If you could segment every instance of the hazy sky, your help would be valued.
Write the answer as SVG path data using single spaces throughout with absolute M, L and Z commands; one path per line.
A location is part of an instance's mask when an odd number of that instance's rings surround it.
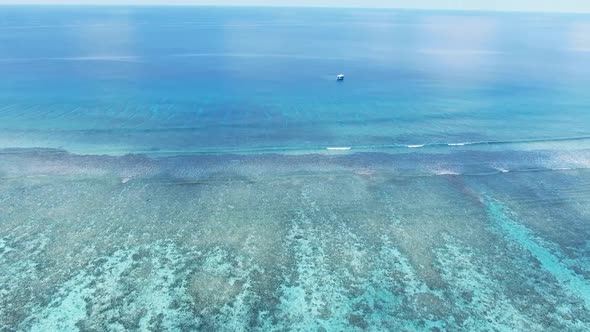
M 177 5 L 249 5 L 262 6 L 266 5 L 277 6 L 322 6 L 345 7 L 380 7 L 403 8 L 432 9 L 490 10 L 533 11 L 558 12 L 590 12 L 590 0 L 0 0 L 0 4 L 100 4 L 104 5 L 123 4 L 152 5 L 158 4 Z

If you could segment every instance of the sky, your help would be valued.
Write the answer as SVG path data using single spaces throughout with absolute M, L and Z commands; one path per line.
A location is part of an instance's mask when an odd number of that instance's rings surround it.
M 52 4 L 119 5 L 223 5 L 256 6 L 304 6 L 339 7 L 398 8 L 433 9 L 480 10 L 519 11 L 568 12 L 590 13 L 590 0 L 0 0 L 0 4 Z

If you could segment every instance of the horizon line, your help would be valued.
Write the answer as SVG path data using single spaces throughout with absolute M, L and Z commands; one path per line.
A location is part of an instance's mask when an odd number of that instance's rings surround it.
M 404 7 L 382 6 L 355 6 L 345 5 L 341 6 L 319 5 L 275 5 L 271 4 L 265 5 L 261 5 L 257 4 L 253 5 L 211 4 L 151 4 L 123 3 L 119 4 L 89 3 L 81 3 L 77 4 L 69 3 L 0 3 L 0 7 L 32 7 L 36 6 L 45 7 L 135 7 L 139 8 L 146 7 L 203 7 L 226 8 L 297 8 L 320 9 L 376 9 L 397 10 L 420 11 L 464 12 L 495 13 L 522 13 L 545 14 L 562 14 L 589 15 L 590 11 L 564 11 L 534 10 L 487 9 L 436 8 L 422 8 Z

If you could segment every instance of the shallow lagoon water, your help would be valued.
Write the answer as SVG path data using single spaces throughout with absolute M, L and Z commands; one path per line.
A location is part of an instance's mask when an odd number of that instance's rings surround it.
M 0 10 L 0 36 L 4 41 L 0 54 L 0 331 L 180 330 L 325 331 L 585 331 L 590 329 L 590 142 L 588 51 L 588 16 L 387 11 L 179 8 L 76 8 L 44 9 L 5 7 Z M 332 77 L 344 67 L 348 78 L 340 85 Z

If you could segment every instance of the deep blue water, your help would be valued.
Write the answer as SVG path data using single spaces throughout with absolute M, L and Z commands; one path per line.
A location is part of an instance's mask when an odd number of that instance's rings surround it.
M 0 11 L 1 128 L 0 147 L 58 147 L 77 152 L 117 153 L 156 151 L 161 153 L 264 148 L 293 149 L 320 149 L 335 145 L 369 147 L 471 142 L 590 137 L 589 95 L 590 61 L 589 20 L 587 16 L 319 9 L 119 8 L 8 8 Z M 347 75 L 344 83 L 334 81 L 340 71 Z
M 166 7 L 4 7 L 0 7 L 0 331 L 289 331 L 589 331 L 590 324 L 590 15 L 331 9 Z M 342 83 L 334 79 L 341 71 L 347 76 Z

